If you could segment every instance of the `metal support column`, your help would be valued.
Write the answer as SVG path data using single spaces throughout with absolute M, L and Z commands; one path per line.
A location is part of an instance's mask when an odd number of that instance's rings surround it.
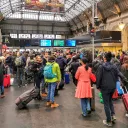
M 95 11 L 95 1 L 93 0 L 92 3 L 92 25 L 94 28 L 94 23 Z M 95 55 L 94 46 L 94 36 L 92 36 L 92 59 L 94 62 L 94 53 Z

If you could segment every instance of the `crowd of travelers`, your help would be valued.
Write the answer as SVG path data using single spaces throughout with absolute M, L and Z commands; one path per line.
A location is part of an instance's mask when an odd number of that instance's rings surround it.
M 16 83 L 19 88 L 26 86 L 33 82 L 36 87 L 40 89 L 40 94 L 38 98 L 46 97 L 47 101 L 46 106 L 51 106 L 51 108 L 55 108 L 59 106 L 55 101 L 54 97 L 57 89 L 63 89 L 64 86 L 60 86 L 60 82 L 64 84 L 65 76 L 65 71 L 71 74 L 73 82 L 76 87 L 76 92 L 75 97 L 81 99 L 82 117 L 88 117 L 91 113 L 91 107 L 90 100 L 93 96 L 92 92 L 92 88 L 93 84 L 96 84 L 97 89 L 101 91 L 103 96 L 104 104 L 104 108 L 106 116 L 106 120 L 103 120 L 103 123 L 108 126 L 112 126 L 116 119 L 115 112 L 112 100 L 112 97 L 115 91 L 116 87 L 116 82 L 121 81 L 123 87 L 127 90 L 128 88 L 128 81 L 127 83 L 128 75 L 128 55 L 124 52 L 121 54 L 115 55 L 110 52 L 95 52 L 95 61 L 89 61 L 90 57 L 89 53 L 85 54 L 85 52 L 81 52 L 77 53 L 73 52 L 67 53 L 63 53 L 63 51 L 49 52 L 42 51 L 41 53 L 32 51 L 30 52 L 27 51 L 23 52 L 16 51 L 18 52 L 4 52 L 0 59 L 0 81 L 1 99 L 6 95 L 4 95 L 3 84 L 4 74 L 10 73 L 12 77 L 16 78 Z M 92 75 L 97 77 L 95 83 L 91 77 Z M 45 90 L 47 85 L 47 91 Z

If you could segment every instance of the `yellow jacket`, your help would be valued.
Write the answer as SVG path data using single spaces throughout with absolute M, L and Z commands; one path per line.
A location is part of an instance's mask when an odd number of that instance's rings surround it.
M 61 80 L 61 74 L 59 65 L 55 62 L 51 63 L 49 62 L 46 64 L 53 64 L 53 69 L 52 67 L 53 74 L 56 74 L 56 77 L 52 79 L 45 79 L 45 82 L 49 83 L 60 82 Z

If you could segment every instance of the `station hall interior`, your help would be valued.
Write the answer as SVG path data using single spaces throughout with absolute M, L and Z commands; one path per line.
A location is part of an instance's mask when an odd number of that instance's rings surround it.
M 27 52 L 40 53 L 47 57 L 49 53 L 53 53 L 58 55 L 65 54 L 68 59 L 70 58 L 70 54 L 75 55 L 79 54 L 82 50 L 91 52 L 91 60 L 95 60 L 95 56 L 96 52 L 99 55 L 109 52 L 109 51 L 116 56 L 121 56 L 122 52 L 128 53 L 128 0 L 0 0 L 0 57 L 6 54 L 13 53 L 22 53 Z M 59 95 L 55 99 L 60 106 L 54 110 L 50 109 L 45 106 L 46 99 L 43 97 L 41 101 L 35 100 L 29 103 L 27 109 L 18 110 L 16 104 L 15 106 L 15 101 L 17 97 L 26 91 L 31 89 L 34 87 L 33 83 L 20 89 L 17 85 L 16 76 L 18 74 L 11 74 L 10 78 L 14 83 L 9 87 L 4 89 L 5 93 L 5 98 L 0 98 L 0 128 L 61 128 L 103 128 L 104 126 L 102 122 L 103 118 L 105 118 L 104 109 L 104 105 L 100 103 L 99 96 L 99 90 L 96 89 L 96 85 L 94 83 L 95 93 L 95 111 L 92 112 L 91 117 L 86 119 L 82 118 L 80 114 L 81 110 L 79 100 L 75 99 L 76 88 L 73 82 L 71 74 L 69 72 L 70 82 L 67 84 L 65 84 L 64 89 L 59 91 Z M 113 128 L 128 128 L 128 109 L 127 112 L 120 97 L 119 99 L 113 101 L 116 113 L 117 121 L 113 126 Z M 7 72 L 12 73 L 9 68 Z

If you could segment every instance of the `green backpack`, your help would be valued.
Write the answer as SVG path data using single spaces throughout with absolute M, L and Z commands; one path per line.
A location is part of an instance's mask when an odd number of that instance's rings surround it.
M 23 66 L 24 63 L 23 62 L 22 57 L 17 57 L 15 61 L 15 65 L 18 66 Z

